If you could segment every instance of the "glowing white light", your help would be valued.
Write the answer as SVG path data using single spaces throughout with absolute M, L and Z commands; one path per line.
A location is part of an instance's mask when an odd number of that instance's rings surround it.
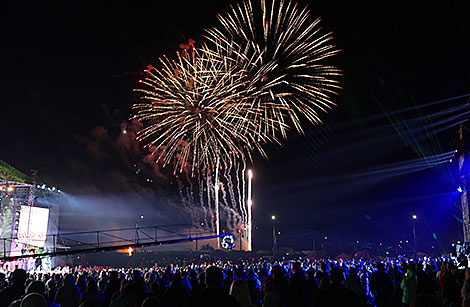
M 20 216 L 18 230 L 18 241 L 23 243 L 32 245 L 40 247 L 43 247 L 46 239 L 47 226 L 48 226 L 49 209 L 45 208 L 34 207 L 28 206 L 21 206 Z
M 253 173 L 251 169 L 249 169 L 248 172 L 247 203 L 248 206 L 247 211 L 247 220 L 248 224 L 247 231 L 247 235 L 248 251 L 252 251 L 252 199 L 252 181 Z
M 276 218 L 273 214 L 271 218 L 273 219 L 271 220 L 273 220 L 277 219 Z

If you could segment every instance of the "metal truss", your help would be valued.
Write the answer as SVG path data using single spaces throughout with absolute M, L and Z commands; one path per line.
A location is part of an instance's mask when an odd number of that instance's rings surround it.
M 78 232 L 62 233 L 47 235 L 46 242 L 52 242 L 52 246 L 46 247 L 44 252 L 36 253 L 31 250 L 25 250 L 21 255 L 13 256 L 6 256 L 10 254 L 6 247 L 6 243 L 16 239 L 16 238 L 11 239 L 3 238 L 3 255 L 0 259 L 0 261 L 10 261 L 23 258 L 42 257 L 49 257 L 78 254 L 83 253 L 92 253 L 125 249 L 130 247 L 134 248 L 151 246 L 166 245 L 224 237 L 225 234 L 218 235 L 211 231 L 205 230 L 191 224 L 176 224 L 170 225 L 124 228 L 118 229 Z

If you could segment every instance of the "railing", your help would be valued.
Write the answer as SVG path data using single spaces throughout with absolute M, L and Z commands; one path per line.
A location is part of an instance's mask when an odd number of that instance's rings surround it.
M 191 224 L 176 224 L 170 225 L 138 227 L 133 227 L 117 229 L 75 232 L 61 233 L 47 235 L 46 240 L 45 251 L 40 253 L 33 253 L 31 251 L 24 251 L 17 255 L 11 255 L 10 247 L 12 242 L 18 239 L 2 238 L 3 252 L 0 261 L 8 261 L 23 258 L 50 256 L 69 255 L 83 253 L 92 253 L 102 251 L 109 251 L 123 249 L 130 247 L 134 248 L 139 247 L 174 244 L 215 238 L 225 236 L 223 235 L 217 235 L 213 232 L 206 229 L 203 229 Z M 36 239 L 38 238 L 30 238 L 31 241 Z

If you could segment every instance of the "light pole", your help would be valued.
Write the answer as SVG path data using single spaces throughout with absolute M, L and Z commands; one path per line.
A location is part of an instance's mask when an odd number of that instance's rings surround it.
M 140 243 L 139 230 L 139 220 L 136 220 L 135 225 L 135 243 L 138 244 Z M 141 222 L 142 220 L 143 222 L 144 217 L 142 214 L 140 217 Z M 141 251 L 145 250 L 143 248 L 143 247 L 141 247 Z
M 413 223 L 413 235 L 414 251 L 416 257 L 417 248 L 417 244 L 416 231 L 415 223 L 416 225 L 417 215 L 413 214 L 415 215 L 412 215 Z
M 272 215 L 273 229 L 272 227 L 273 243 L 272 251 L 273 255 L 273 261 L 275 257 L 276 241 L 275 224 L 275 222 L 276 217 L 273 215 Z
M 312 241 L 313 245 L 313 250 L 315 253 L 316 249 L 316 240 L 315 235 L 315 231 L 313 228 L 312 232 L 313 242 Z

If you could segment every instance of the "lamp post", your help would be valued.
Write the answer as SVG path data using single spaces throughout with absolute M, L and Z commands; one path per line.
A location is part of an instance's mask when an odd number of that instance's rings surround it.
M 273 252 L 273 261 L 275 257 L 276 241 L 275 224 L 275 220 L 276 218 L 273 214 L 271 218 L 272 218 L 273 225 L 272 229 L 273 241 L 272 254 Z
M 416 257 L 417 249 L 417 242 L 416 231 L 416 227 L 415 227 L 416 225 L 417 215 L 413 214 L 412 216 L 413 222 L 413 235 L 414 251 Z

